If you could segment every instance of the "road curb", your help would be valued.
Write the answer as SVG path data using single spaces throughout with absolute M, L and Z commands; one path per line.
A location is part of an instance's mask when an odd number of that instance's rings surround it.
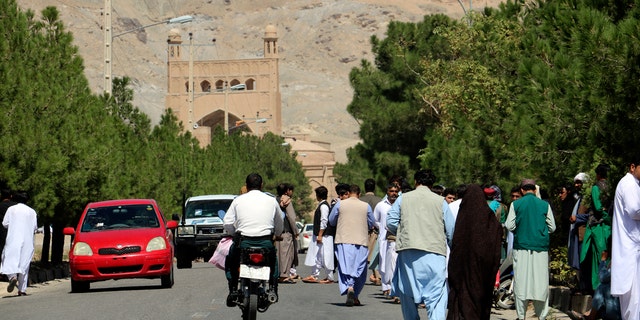
M 49 264 L 44 266 L 37 263 L 32 262 L 29 271 L 29 286 L 40 283 L 51 281 L 57 279 L 61 279 L 68 278 L 70 275 L 69 262 L 64 262 L 53 265 Z

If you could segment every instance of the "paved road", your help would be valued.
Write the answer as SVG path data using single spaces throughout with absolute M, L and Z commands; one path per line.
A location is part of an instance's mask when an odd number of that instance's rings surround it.
M 192 269 L 176 269 L 176 283 L 172 289 L 161 289 L 159 279 L 142 279 L 111 281 L 92 283 L 90 292 L 79 294 L 71 294 L 69 280 L 65 279 L 37 285 L 28 289 L 29 296 L 21 297 L 6 293 L 2 284 L 0 294 L 0 312 L 2 319 L 63 319 L 68 320 L 83 319 L 151 319 L 155 320 L 170 319 L 240 319 L 241 313 L 238 308 L 227 308 L 224 303 L 227 292 L 226 280 L 222 271 L 207 263 L 195 263 Z M 339 295 L 337 284 L 309 284 L 300 282 L 295 284 L 280 284 L 280 301 L 274 305 L 265 313 L 258 314 L 258 319 L 301 319 L 305 320 L 318 319 L 352 319 L 356 320 L 387 319 L 402 319 L 400 306 L 384 299 L 378 286 L 366 285 L 360 299 L 364 306 L 357 307 L 344 307 L 345 298 Z M 494 311 L 491 320 L 515 319 L 515 311 Z M 308 275 L 310 268 L 300 266 L 299 273 L 303 276 Z M 426 319 L 426 312 L 422 310 L 421 316 Z M 304 261 L 304 255 L 300 254 L 300 261 Z M 563 317 L 555 316 L 555 320 Z

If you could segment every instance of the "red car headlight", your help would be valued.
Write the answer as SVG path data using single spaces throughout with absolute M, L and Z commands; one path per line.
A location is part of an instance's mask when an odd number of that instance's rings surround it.
M 93 254 L 91 247 L 86 243 L 84 242 L 78 242 L 74 245 L 73 254 L 76 256 L 92 256 Z
M 146 250 L 148 252 L 150 252 L 160 250 L 164 250 L 167 248 L 165 240 L 163 237 L 156 237 L 152 239 L 151 239 L 147 245 Z

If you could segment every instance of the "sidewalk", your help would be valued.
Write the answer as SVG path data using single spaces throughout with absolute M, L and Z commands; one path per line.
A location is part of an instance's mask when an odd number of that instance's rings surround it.
M 570 310 L 574 310 L 579 313 L 585 313 L 590 309 L 591 303 L 591 295 L 572 295 L 571 291 L 568 287 L 556 286 L 549 286 L 549 298 L 550 312 L 546 319 L 572 319 L 568 314 Z M 498 309 L 492 309 L 491 319 L 494 320 L 507 319 L 512 320 L 517 318 L 515 309 L 506 310 Z M 529 303 L 526 315 L 526 319 L 538 319 L 535 313 L 532 303 Z
M 506 310 L 502 310 L 492 309 L 491 320 L 513 320 L 517 319 L 517 317 L 515 309 Z M 571 319 L 567 314 L 559 310 L 554 308 L 550 308 L 549 316 L 547 316 L 547 320 L 567 320 Z M 534 315 L 534 311 L 532 305 L 530 304 L 527 310 L 526 315 L 526 319 L 538 319 L 538 317 Z

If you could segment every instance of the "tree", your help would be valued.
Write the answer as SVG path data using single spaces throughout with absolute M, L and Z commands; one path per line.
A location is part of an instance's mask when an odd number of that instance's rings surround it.
M 301 166 L 282 144 L 282 138 L 270 134 L 261 138 L 241 135 L 214 135 L 213 147 L 203 149 L 189 132 L 185 133 L 170 109 L 163 116 L 160 124 L 152 129 L 148 117 L 132 104 L 133 95 L 128 78 L 114 79 L 113 96 L 92 94 L 83 73 L 83 62 L 72 43 L 72 35 L 66 31 L 56 8 L 46 7 L 38 21 L 32 11 L 22 12 L 14 1 L 1 1 L 0 8 L 6 19 L 0 19 L 0 31 L 9 36 L 0 38 L 0 131 L 0 183 L 14 189 L 27 190 L 33 199 L 30 204 L 39 214 L 39 223 L 54 228 L 51 239 L 47 228 L 41 261 L 57 263 L 62 260 L 64 239 L 62 228 L 76 224 L 83 209 L 89 202 L 122 198 L 155 198 L 167 217 L 180 211 L 184 195 L 212 193 L 237 193 L 245 175 L 253 171 L 263 172 L 273 188 L 277 182 L 286 181 L 293 183 L 303 195 L 311 194 Z M 311 207 L 311 200 L 302 196 L 297 207 L 303 213 Z M 49 253 L 49 239 L 52 245 Z
M 535 177 L 544 186 L 562 185 L 578 171 L 588 171 L 600 162 L 620 164 L 634 151 L 631 147 L 640 133 L 630 129 L 638 125 L 638 64 L 638 50 L 636 8 L 625 3 L 610 4 L 594 1 L 573 2 L 569 1 L 537 2 L 508 1 L 496 9 L 486 9 L 473 17 L 471 25 L 445 20 L 438 15 L 427 16 L 422 23 L 390 24 L 386 40 L 371 39 L 377 67 L 365 62 L 350 74 L 355 97 L 348 110 L 361 124 L 362 145 L 349 152 L 349 163 L 336 169 L 343 176 L 364 166 L 377 174 L 381 159 L 389 159 L 388 152 L 407 155 L 410 168 L 431 167 L 447 185 L 475 182 L 514 185 L 524 177 Z

